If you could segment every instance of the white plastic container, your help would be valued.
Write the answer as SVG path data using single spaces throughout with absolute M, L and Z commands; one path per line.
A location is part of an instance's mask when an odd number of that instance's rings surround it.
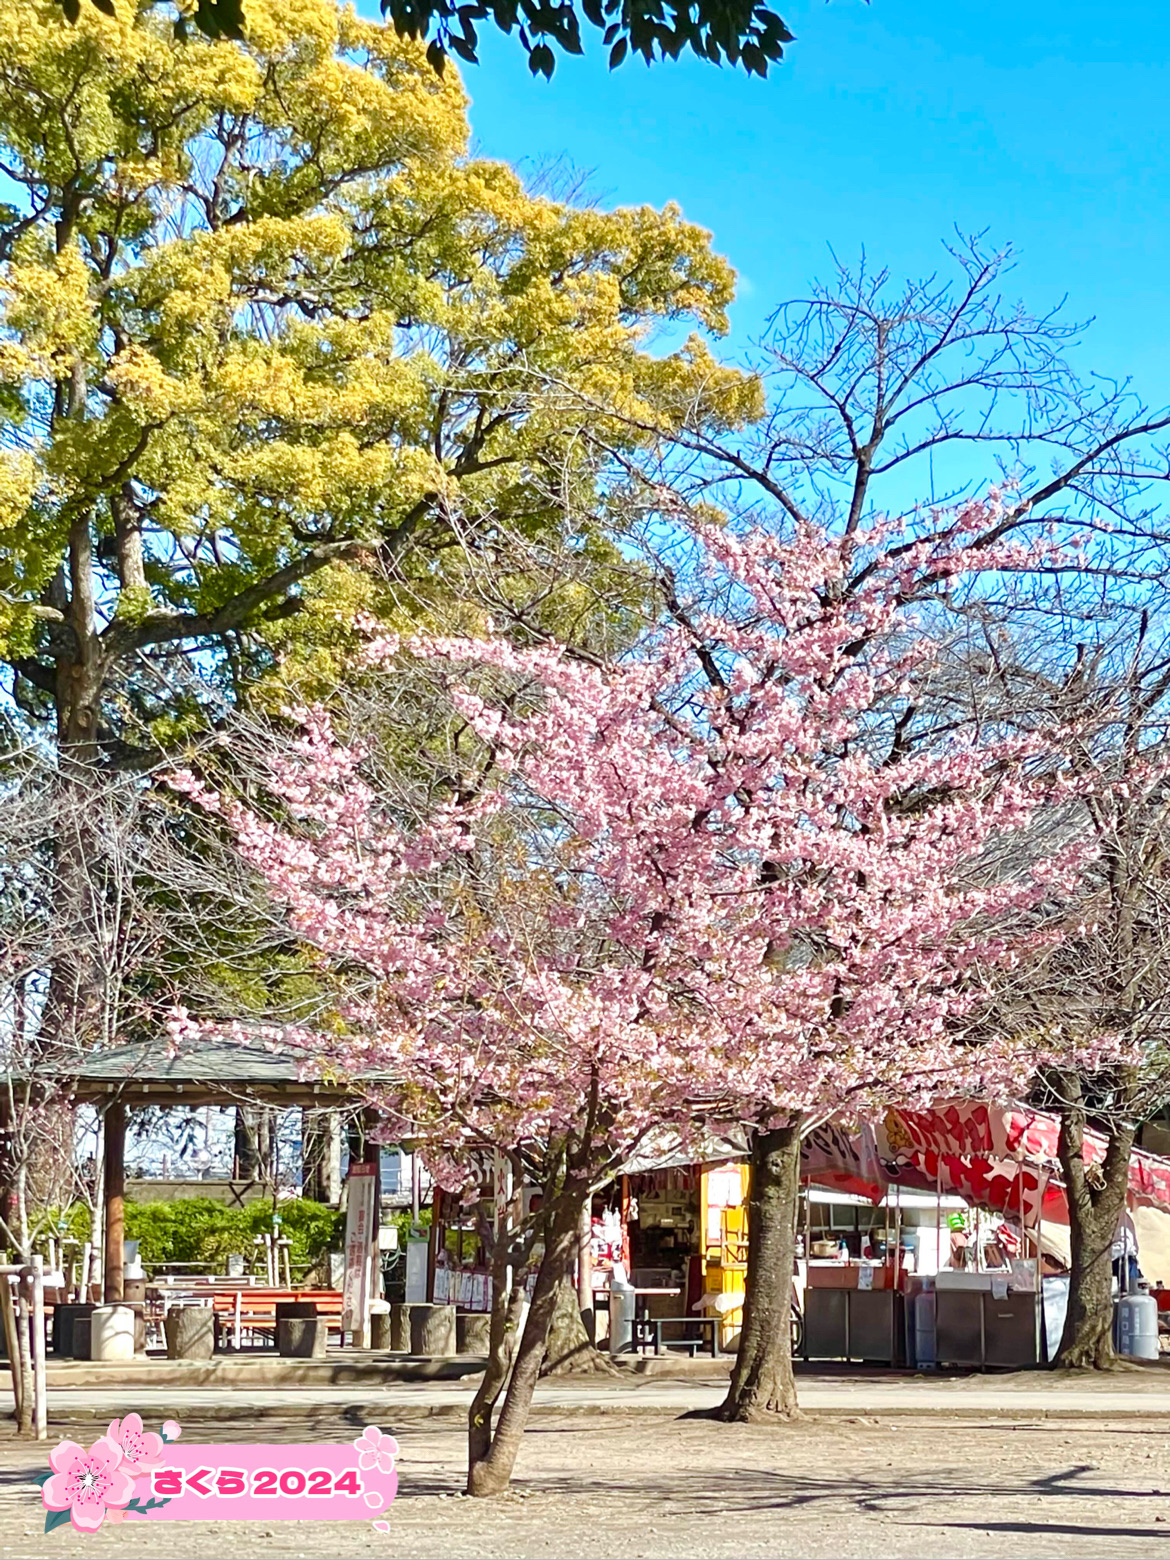
M 991 1292 L 993 1283 L 993 1275 L 988 1273 L 962 1269 L 943 1269 L 934 1275 L 936 1289 L 966 1292 Z
M 111 1305 L 96 1307 L 91 1314 L 91 1344 L 90 1359 L 95 1360 L 133 1360 L 135 1353 L 135 1313 L 131 1307 Z
M 1156 1299 L 1143 1288 L 1137 1292 L 1122 1296 L 1117 1303 L 1117 1340 L 1118 1352 L 1125 1357 L 1147 1360 L 1157 1360 L 1159 1356 L 1158 1331 L 1158 1309 Z

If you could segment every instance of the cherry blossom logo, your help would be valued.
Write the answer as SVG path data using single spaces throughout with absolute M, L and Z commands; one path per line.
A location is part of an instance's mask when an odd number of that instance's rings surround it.
M 182 1433 L 175 1421 L 165 1423 L 162 1435 L 144 1431 L 142 1417 L 132 1414 L 112 1422 L 106 1435 L 99 1438 L 87 1449 L 66 1438 L 50 1454 L 50 1472 L 39 1477 L 46 1516 L 45 1534 L 69 1521 L 77 1531 L 94 1532 L 106 1522 L 119 1523 L 128 1515 L 144 1512 L 167 1501 L 135 1497 L 135 1478 L 164 1466 L 163 1447 Z
M 377 1470 L 385 1475 L 394 1472 L 396 1459 L 399 1453 L 398 1445 L 394 1437 L 385 1433 L 376 1426 L 366 1426 L 362 1434 L 351 1443 L 359 1453 L 358 1466 L 362 1471 Z
M 134 1413 L 110 1424 L 107 1434 L 109 1439 L 121 1446 L 123 1457 L 123 1469 L 131 1478 L 151 1473 L 164 1466 L 163 1450 L 166 1438 L 175 1440 L 176 1436 L 165 1436 L 168 1426 L 177 1433 L 180 1428 L 171 1420 L 164 1428 L 164 1435 L 144 1431 L 142 1417 Z

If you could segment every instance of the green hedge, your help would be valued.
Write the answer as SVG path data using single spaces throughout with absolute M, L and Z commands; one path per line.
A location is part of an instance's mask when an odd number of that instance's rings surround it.
M 150 1268 L 172 1263 L 197 1264 L 206 1271 L 226 1272 L 227 1258 L 231 1253 L 254 1254 L 254 1237 L 273 1230 L 273 1210 L 271 1202 L 255 1202 L 232 1208 L 206 1197 L 139 1203 L 128 1200 L 125 1205 L 125 1238 L 140 1241 L 140 1259 Z M 328 1251 L 343 1249 L 345 1215 L 313 1201 L 295 1198 L 279 1203 L 280 1235 L 290 1241 L 290 1261 L 293 1269 L 312 1268 L 324 1263 Z M 91 1238 L 91 1221 L 87 1205 L 78 1202 L 49 1219 L 50 1226 L 81 1244 Z M 404 1247 L 411 1221 L 409 1210 L 395 1210 L 387 1219 L 398 1227 L 399 1247 Z M 431 1209 L 423 1208 L 419 1223 L 429 1228 Z
M 125 1202 L 125 1236 L 140 1243 L 140 1258 L 149 1268 L 171 1263 L 197 1264 L 209 1271 L 225 1272 L 229 1254 L 242 1253 L 247 1260 L 254 1252 L 254 1237 L 273 1231 L 273 1208 L 270 1202 L 256 1202 L 231 1208 L 205 1197 L 143 1203 Z M 315 1202 L 296 1197 L 279 1203 L 280 1236 L 289 1240 L 290 1263 L 294 1268 L 313 1267 L 322 1262 L 330 1249 L 341 1249 L 344 1238 L 344 1215 Z M 84 1204 L 76 1204 L 64 1212 L 61 1221 L 75 1240 L 87 1240 L 90 1234 L 90 1215 Z

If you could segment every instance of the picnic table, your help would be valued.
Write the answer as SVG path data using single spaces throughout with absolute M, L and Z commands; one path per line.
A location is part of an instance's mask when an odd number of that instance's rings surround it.
M 313 1287 L 279 1288 L 245 1283 L 238 1279 L 212 1279 L 193 1282 L 182 1281 L 148 1286 L 148 1300 L 152 1308 L 152 1319 L 160 1319 L 173 1306 L 203 1306 L 211 1308 L 216 1318 L 217 1335 L 230 1332 L 233 1349 L 240 1350 L 245 1332 L 254 1340 L 258 1335 L 275 1343 L 278 1305 L 289 1303 L 312 1304 L 315 1315 L 325 1320 L 328 1331 L 342 1337 L 342 1295 L 340 1291 Z

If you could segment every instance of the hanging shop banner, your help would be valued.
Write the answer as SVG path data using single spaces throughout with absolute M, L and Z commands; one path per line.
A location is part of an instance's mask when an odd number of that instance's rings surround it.
M 49 1454 L 50 1470 L 39 1476 L 46 1534 L 67 1523 L 82 1533 L 130 1521 L 221 1520 L 369 1520 L 388 1509 L 397 1492 L 397 1441 L 374 1426 L 366 1426 L 355 1440 L 339 1444 L 174 1444 L 182 1432 L 176 1421 L 165 1422 L 160 1433 L 146 1431 L 138 1414 L 115 1420 L 89 1447 L 65 1439 Z M 375 1527 L 387 1531 L 389 1524 L 376 1520 Z
M 378 1165 L 359 1163 L 351 1165 L 348 1178 L 342 1326 L 345 1331 L 361 1331 L 367 1324 L 370 1300 L 371 1250 L 376 1237 Z
M 877 1131 L 879 1150 L 895 1155 L 941 1160 L 945 1177 L 949 1162 L 964 1162 L 975 1170 L 959 1175 L 954 1190 L 999 1207 L 994 1195 L 989 1200 L 979 1193 L 983 1181 L 997 1182 L 1000 1190 L 1017 1177 L 1017 1165 L 1031 1166 L 1031 1174 L 1024 1172 L 1026 1201 L 1038 1199 L 1044 1171 L 1058 1168 L 1059 1116 L 1022 1107 L 998 1108 L 978 1101 L 943 1102 L 926 1112 L 890 1111 Z M 1129 1197 L 1132 1204 L 1170 1209 L 1170 1160 L 1134 1148 L 1129 1164 Z M 1089 1165 L 1100 1164 L 1106 1155 L 1106 1140 L 1091 1129 L 1084 1134 L 1084 1158 Z M 1001 1192 L 1008 1206 L 1018 1203 L 1018 1190 Z M 1060 1198 L 1054 1183 L 1050 1197 Z

